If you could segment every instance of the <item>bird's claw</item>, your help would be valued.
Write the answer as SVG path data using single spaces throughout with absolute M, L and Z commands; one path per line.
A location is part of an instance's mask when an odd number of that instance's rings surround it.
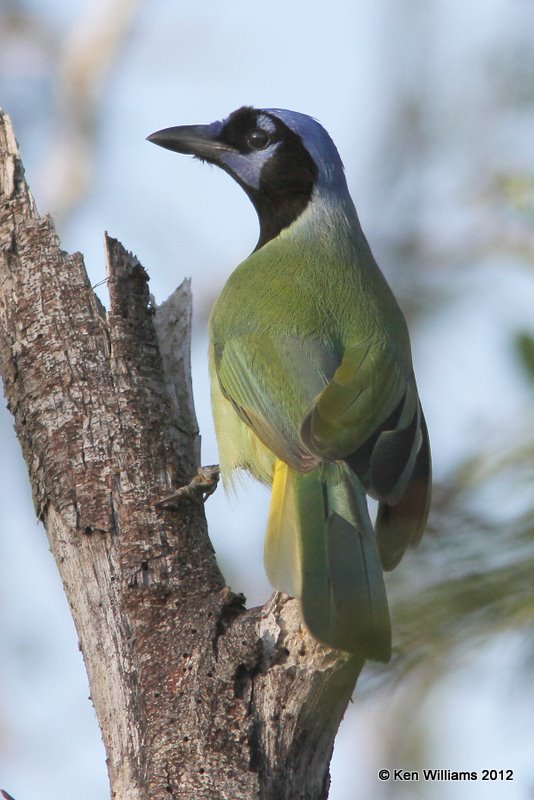
M 200 466 L 197 473 L 188 484 L 177 489 L 174 493 L 159 500 L 155 505 L 157 509 L 174 510 L 178 510 L 179 506 L 184 500 L 188 500 L 196 498 L 200 493 L 204 502 L 215 492 L 218 484 L 220 472 L 219 465 Z

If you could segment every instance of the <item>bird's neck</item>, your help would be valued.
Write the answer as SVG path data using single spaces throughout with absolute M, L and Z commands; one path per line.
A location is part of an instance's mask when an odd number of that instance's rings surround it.
M 356 209 L 347 188 L 343 192 L 335 187 L 319 187 L 315 190 L 311 201 L 292 227 L 292 232 L 299 237 L 304 237 L 309 241 L 321 239 L 325 240 L 352 238 L 362 233 Z
M 307 243 L 324 238 L 326 232 L 341 238 L 353 235 L 361 230 L 356 210 L 347 188 L 324 186 L 315 186 L 309 197 L 293 196 L 286 195 L 283 202 L 277 202 L 276 197 L 259 203 L 253 200 L 258 215 L 260 226 L 260 234 L 256 251 L 280 235 L 303 238 Z

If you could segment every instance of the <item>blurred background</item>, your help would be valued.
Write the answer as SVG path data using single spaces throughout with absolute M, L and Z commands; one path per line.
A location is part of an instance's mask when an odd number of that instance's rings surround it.
M 12 116 L 29 180 L 41 213 L 52 213 L 65 250 L 83 252 L 92 284 L 104 280 L 103 231 L 119 238 L 147 267 L 155 300 L 161 303 L 185 276 L 191 276 L 194 296 L 193 369 L 195 400 L 203 442 L 203 464 L 218 461 L 209 407 L 206 328 L 209 310 L 228 273 L 255 247 L 258 221 L 243 191 L 223 173 L 145 143 L 146 134 L 169 125 L 214 121 L 243 104 L 292 108 L 316 116 L 330 132 L 345 162 L 349 184 L 369 241 L 410 322 L 417 377 L 433 443 L 436 489 L 429 529 L 418 551 L 409 554 L 388 581 L 393 617 L 395 655 L 390 666 L 367 665 L 339 732 L 332 764 L 331 800 L 534 798 L 534 578 L 534 3 L 530 0 L 374 0 L 297 0 L 254 7 L 242 0 L 188 4 L 164 0 L 0 0 L 0 105 Z M 18 800 L 91 800 L 108 798 L 105 758 L 74 629 L 43 528 L 35 522 L 26 472 L 4 402 L 0 414 L 0 784 Z M 255 606 L 271 593 L 261 566 L 268 493 L 246 479 L 235 498 L 218 491 L 206 504 L 212 538 L 228 582 Z M 379 768 L 477 770 L 477 782 L 380 783 Z M 482 769 L 513 770 L 513 781 L 481 781 Z M 106 305 L 106 285 L 96 290 Z

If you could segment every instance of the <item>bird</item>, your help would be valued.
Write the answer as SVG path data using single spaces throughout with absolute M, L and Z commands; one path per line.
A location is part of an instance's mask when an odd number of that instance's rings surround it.
M 258 213 L 259 239 L 252 253 L 231 273 L 211 311 L 209 356 L 212 406 L 223 483 L 234 485 L 236 472 L 245 471 L 272 488 L 264 551 L 265 570 L 273 588 L 299 600 L 302 621 L 313 637 L 322 644 L 360 659 L 387 662 L 391 659 L 391 622 L 383 573 L 396 567 L 408 546 L 417 546 L 425 529 L 431 496 L 431 459 L 429 438 L 413 369 L 410 340 L 405 318 L 369 247 L 348 188 L 341 159 L 332 138 L 313 116 L 285 109 L 245 106 L 210 124 L 172 126 L 146 137 L 156 145 L 220 167 L 242 187 Z M 377 501 L 376 519 L 372 523 L 367 498 Z

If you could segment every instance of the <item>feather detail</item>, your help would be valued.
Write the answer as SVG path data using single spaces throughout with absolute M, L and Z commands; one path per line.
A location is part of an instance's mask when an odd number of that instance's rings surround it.
M 334 465 L 317 469 L 307 474 L 297 473 L 281 462 L 276 463 L 265 551 L 265 566 L 270 580 L 276 588 L 300 599 L 304 622 L 315 637 L 331 647 L 349 652 L 363 659 L 389 660 L 391 647 L 389 614 L 379 554 L 362 487 L 353 473 L 346 467 Z
M 293 597 L 300 597 L 302 590 L 302 574 L 301 531 L 296 513 L 295 485 L 288 465 L 278 459 L 275 466 L 270 508 L 264 550 L 264 562 L 267 575 L 273 586 Z

